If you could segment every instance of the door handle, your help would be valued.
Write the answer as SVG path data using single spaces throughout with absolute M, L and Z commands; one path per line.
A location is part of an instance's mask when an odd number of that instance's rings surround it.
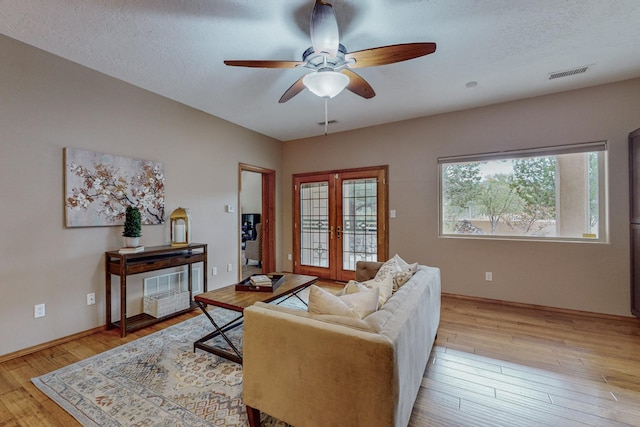
M 332 226 L 330 226 L 329 235 L 330 233 L 330 237 L 331 241 L 333 239 L 334 227 Z

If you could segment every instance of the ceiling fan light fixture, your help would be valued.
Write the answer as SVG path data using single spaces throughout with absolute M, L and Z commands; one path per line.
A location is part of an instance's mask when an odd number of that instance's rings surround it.
M 331 70 L 319 70 L 305 75 L 302 82 L 311 92 L 320 97 L 325 98 L 333 98 L 346 88 L 350 81 L 349 77 L 342 73 Z

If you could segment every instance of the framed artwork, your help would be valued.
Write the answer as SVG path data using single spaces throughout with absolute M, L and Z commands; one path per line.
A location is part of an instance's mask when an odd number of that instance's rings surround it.
M 123 224 L 127 205 L 136 207 L 141 211 L 142 224 L 162 224 L 164 220 L 164 165 L 160 162 L 117 156 L 80 149 L 64 148 L 65 180 L 65 218 L 67 227 L 111 226 Z

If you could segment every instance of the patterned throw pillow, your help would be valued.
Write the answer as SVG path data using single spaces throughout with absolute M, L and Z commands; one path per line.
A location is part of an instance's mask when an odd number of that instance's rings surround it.
M 359 292 L 337 296 L 313 284 L 310 288 L 308 310 L 310 313 L 321 314 L 328 314 L 358 318 L 362 319 L 377 310 L 379 295 L 378 289 L 366 289 Z
M 393 281 L 393 288 L 392 292 L 394 293 L 412 277 L 417 270 L 417 263 L 409 264 L 396 254 L 395 256 L 384 263 L 380 268 L 374 279 L 383 279 L 388 276 L 391 276 Z

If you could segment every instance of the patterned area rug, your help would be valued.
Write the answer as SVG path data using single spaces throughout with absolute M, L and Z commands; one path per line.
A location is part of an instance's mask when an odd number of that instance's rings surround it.
M 187 427 L 210 426 L 248 426 L 245 409 L 241 398 L 242 390 L 242 369 L 240 365 L 199 350 L 193 353 L 193 342 L 212 331 L 213 327 L 203 314 L 176 325 L 45 375 L 31 379 L 36 386 L 85 426 L 182 426 Z M 235 345 L 242 349 L 242 326 L 229 333 Z M 216 308 L 214 319 L 222 318 L 231 319 L 238 313 Z M 271 426 L 287 426 L 281 422 L 263 414 L 262 425 Z M 216 344 L 223 345 L 224 341 L 220 339 Z

